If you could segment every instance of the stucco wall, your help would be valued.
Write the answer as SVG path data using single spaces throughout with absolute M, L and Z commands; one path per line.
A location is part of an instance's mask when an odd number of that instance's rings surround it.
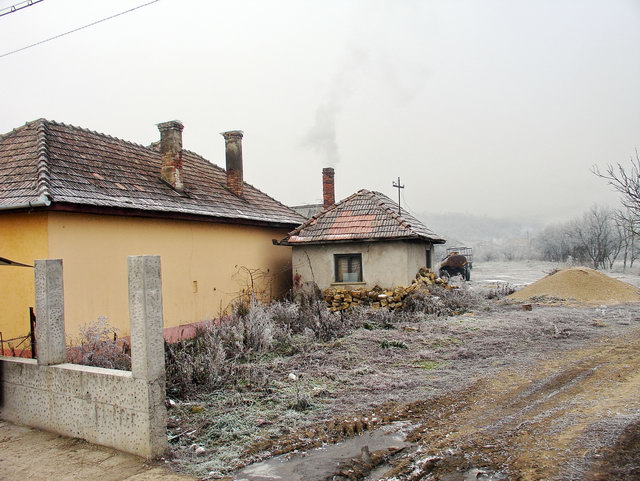
M 1 213 L 0 218 L 0 256 L 22 263 L 33 265 L 34 259 L 48 258 L 47 231 L 48 227 L 46 213 Z M 4 339 L 8 339 L 29 334 L 29 307 L 34 307 L 34 287 L 33 282 L 34 274 L 31 268 L 8 266 L 0 266 L 0 330 Z
M 272 245 L 272 239 L 285 237 L 285 230 L 226 224 L 217 224 L 202 222 L 92 215 L 72 213 L 49 213 L 49 257 L 63 258 L 65 268 L 65 301 L 67 334 L 73 339 L 81 325 L 104 316 L 110 324 L 120 329 L 119 335 L 128 335 L 126 279 L 127 275 L 126 257 L 132 255 L 158 255 L 162 257 L 165 328 L 217 317 L 251 280 L 242 268 L 259 269 L 269 275 L 269 293 L 278 296 L 291 284 L 291 249 Z
M 401 285 L 407 285 L 412 282 L 419 268 L 426 266 L 426 249 L 431 245 L 421 242 L 397 241 L 388 242 L 352 243 L 342 243 L 293 247 L 292 259 L 294 279 L 299 276 L 300 282 L 314 282 L 322 289 L 335 285 L 335 275 L 334 254 L 362 254 L 363 284 L 352 283 L 347 285 L 371 288 L 376 285 L 383 287 L 391 287 Z

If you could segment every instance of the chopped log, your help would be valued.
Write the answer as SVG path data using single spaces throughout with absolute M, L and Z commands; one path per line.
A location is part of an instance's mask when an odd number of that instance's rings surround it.
M 404 299 L 412 293 L 418 290 L 427 290 L 430 285 L 439 285 L 448 289 L 453 289 L 453 286 L 449 286 L 447 280 L 439 278 L 436 274 L 429 269 L 425 268 L 421 268 L 416 275 L 414 281 L 408 286 L 398 286 L 384 289 L 378 286 L 368 290 L 363 288 L 353 289 L 345 289 L 337 287 L 327 288 L 323 293 L 324 299 L 330 311 L 334 312 L 348 309 L 353 306 L 368 305 L 375 309 L 385 308 L 392 309 L 401 309 L 404 305 Z

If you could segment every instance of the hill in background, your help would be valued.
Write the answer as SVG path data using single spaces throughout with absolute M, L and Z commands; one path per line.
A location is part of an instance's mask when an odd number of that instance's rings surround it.
M 542 228 L 541 224 L 510 219 L 500 219 L 461 213 L 437 213 L 422 212 L 415 215 L 432 230 L 447 239 L 447 243 L 443 246 L 437 246 L 436 253 L 436 259 L 440 260 L 443 256 L 446 248 L 456 246 L 469 246 L 474 248 L 476 261 L 525 259 L 535 257 L 532 240 Z

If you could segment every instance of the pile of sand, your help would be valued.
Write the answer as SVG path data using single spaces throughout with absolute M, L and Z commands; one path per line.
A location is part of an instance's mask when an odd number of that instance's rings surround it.
M 578 267 L 562 270 L 547 276 L 509 296 L 510 299 L 522 301 L 538 297 L 545 297 L 558 299 L 573 300 L 586 303 L 603 304 L 614 304 L 634 302 L 640 302 L 640 289 L 592 269 L 583 267 Z

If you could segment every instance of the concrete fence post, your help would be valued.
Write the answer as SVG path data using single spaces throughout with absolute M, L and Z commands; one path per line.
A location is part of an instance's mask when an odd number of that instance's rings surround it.
M 165 373 L 163 326 L 162 286 L 160 260 L 160 256 L 128 256 L 129 305 L 132 351 L 132 370 L 134 378 L 141 378 L 149 380 L 164 379 Z
M 38 348 L 37 357 L 37 364 L 44 366 L 66 363 L 66 354 L 64 316 L 63 264 L 61 259 L 35 260 L 35 298 L 37 322 L 35 335 Z
M 163 326 L 163 315 L 161 265 L 159 256 L 128 256 L 129 314 L 130 318 L 132 377 L 145 382 L 148 391 L 149 431 L 149 444 L 145 456 L 151 458 L 159 457 L 168 447 L 166 431 L 167 414 L 165 404 L 165 368 Z

